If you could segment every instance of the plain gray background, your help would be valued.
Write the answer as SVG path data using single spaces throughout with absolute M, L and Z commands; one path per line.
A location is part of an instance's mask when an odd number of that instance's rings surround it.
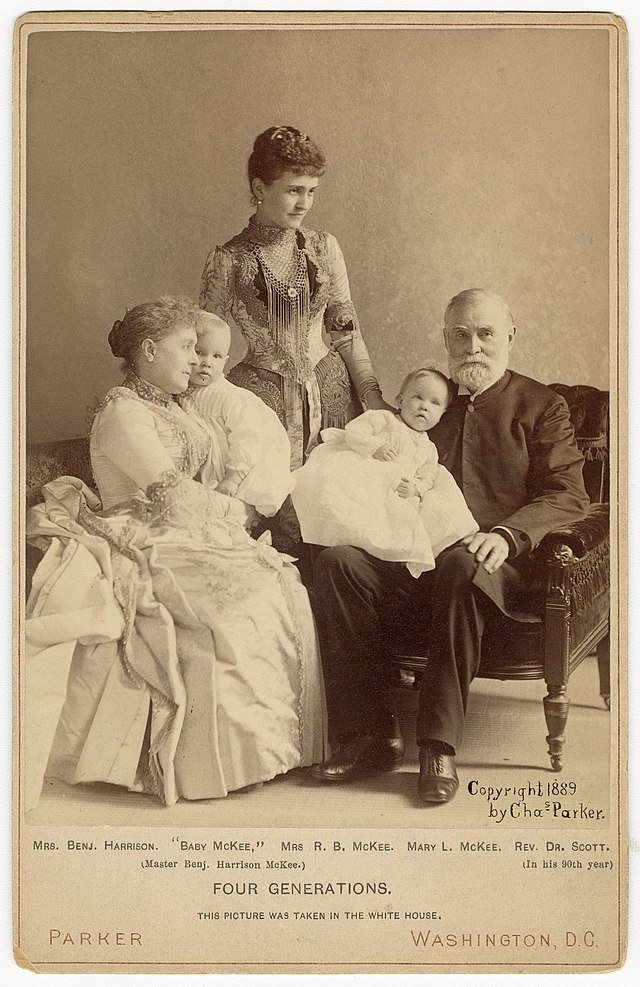
M 609 269 L 609 32 L 605 29 L 551 30 L 501 28 L 452 30 L 238 30 L 32 33 L 29 40 L 27 98 L 27 420 L 29 441 L 53 440 L 87 433 L 90 408 L 121 375 L 107 345 L 108 330 L 125 309 L 163 293 L 197 295 L 206 253 L 241 230 L 252 211 L 245 167 L 255 136 L 271 124 L 292 124 L 309 133 L 325 151 L 329 164 L 304 225 L 329 230 L 338 238 L 346 258 L 354 302 L 385 396 L 392 401 L 404 375 L 415 366 L 445 359 L 440 329 L 447 301 L 462 288 L 487 287 L 507 298 L 519 326 L 512 367 L 541 380 L 608 387 Z M 245 349 L 237 336 L 231 361 L 239 359 Z

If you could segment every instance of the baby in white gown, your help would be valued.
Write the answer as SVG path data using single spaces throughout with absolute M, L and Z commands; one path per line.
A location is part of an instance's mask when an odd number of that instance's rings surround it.
M 229 353 L 231 339 L 229 325 L 212 313 L 203 313 L 203 324 L 198 329 L 196 352 L 200 362 L 191 375 L 189 389 L 180 401 L 187 410 L 195 410 L 203 417 L 215 435 L 211 453 L 201 472 L 202 483 L 216 487 L 217 491 L 239 499 L 255 508 L 261 515 L 269 517 L 275 515 L 292 489 L 293 481 L 290 469 L 290 443 L 285 429 L 276 415 L 257 395 L 226 380 L 223 374 Z
M 414 577 L 435 567 L 435 557 L 446 548 L 479 528 L 453 477 L 438 461 L 437 449 L 426 434 L 440 419 L 451 399 L 448 381 L 437 369 L 421 368 L 406 376 L 396 400 L 399 411 L 371 410 L 348 423 L 345 429 L 325 429 L 321 434 L 322 442 L 311 454 L 306 464 L 294 473 L 295 485 L 292 495 L 304 542 L 327 546 L 354 545 L 381 559 L 406 563 Z

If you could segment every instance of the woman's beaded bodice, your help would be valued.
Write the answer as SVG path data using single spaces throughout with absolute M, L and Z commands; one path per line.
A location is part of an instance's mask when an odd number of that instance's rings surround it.
M 309 378 L 318 362 L 327 354 L 328 348 L 323 337 L 324 330 L 356 328 L 356 315 L 351 302 L 345 264 L 337 241 L 329 233 L 304 230 L 295 231 L 263 226 L 252 219 L 246 229 L 207 257 L 203 274 L 200 301 L 201 306 L 238 326 L 248 347 L 245 363 L 302 383 Z

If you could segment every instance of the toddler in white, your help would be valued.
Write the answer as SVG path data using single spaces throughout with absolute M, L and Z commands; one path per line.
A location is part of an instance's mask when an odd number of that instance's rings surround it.
M 322 443 L 316 447 L 303 467 L 294 472 L 295 484 L 292 497 L 305 542 L 326 546 L 354 545 L 381 559 L 406 563 L 414 577 L 435 567 L 435 557 L 444 549 L 479 529 L 453 477 L 438 461 L 437 449 L 426 433 L 440 420 L 451 399 L 448 380 L 439 370 L 421 367 L 407 375 L 396 400 L 398 411 L 370 410 L 348 423 L 345 429 L 326 429 L 321 433 Z
M 219 492 L 238 498 L 266 517 L 275 515 L 292 489 L 293 481 L 290 469 L 290 443 L 285 429 L 276 415 L 257 395 L 226 380 L 223 372 L 228 358 L 231 338 L 229 326 L 217 316 L 203 312 L 196 348 L 199 362 L 191 375 L 189 388 L 181 402 L 186 409 L 198 412 L 213 431 L 217 441 L 212 444 L 212 453 L 200 472 L 204 485 L 214 485 Z

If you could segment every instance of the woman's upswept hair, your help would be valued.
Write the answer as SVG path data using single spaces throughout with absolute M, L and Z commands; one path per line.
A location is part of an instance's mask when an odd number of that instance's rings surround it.
M 206 314 L 188 297 L 174 297 L 166 295 L 159 298 L 155 301 L 140 304 L 127 311 L 122 319 L 115 322 L 108 336 L 109 345 L 114 356 L 123 359 L 123 369 L 135 371 L 143 340 L 150 339 L 157 342 L 174 332 L 178 326 L 185 327 L 193 327 L 196 332 Z
M 323 176 L 326 165 L 326 159 L 321 149 L 304 133 L 290 126 L 282 126 L 268 128 L 256 138 L 248 163 L 248 177 L 250 187 L 253 195 L 253 179 L 260 178 L 268 186 L 288 170 L 299 176 L 305 174 L 317 177 Z

